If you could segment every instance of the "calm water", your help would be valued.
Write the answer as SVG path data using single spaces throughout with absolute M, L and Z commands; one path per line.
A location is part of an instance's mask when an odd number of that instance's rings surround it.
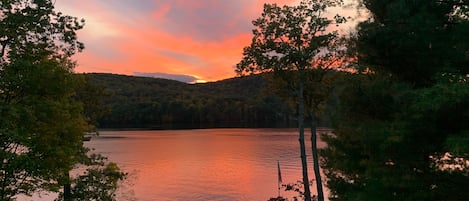
M 301 168 L 299 154 L 298 135 L 296 129 L 206 129 L 202 130 L 152 131 L 111 131 L 101 132 L 99 136 L 84 144 L 88 147 L 94 148 L 96 152 L 108 156 L 110 160 L 115 162 L 125 171 L 129 173 L 129 179 L 123 183 L 119 194 L 119 200 L 162 201 L 185 201 L 189 200 L 204 201 L 217 200 L 236 201 L 265 201 L 278 195 L 277 184 L 277 160 L 280 161 L 283 183 L 294 182 L 301 178 Z M 309 132 L 307 132 L 307 148 L 310 179 L 313 175 Z M 296 194 L 282 192 L 282 195 L 291 196 Z M 319 142 L 319 147 L 325 147 L 324 143 Z

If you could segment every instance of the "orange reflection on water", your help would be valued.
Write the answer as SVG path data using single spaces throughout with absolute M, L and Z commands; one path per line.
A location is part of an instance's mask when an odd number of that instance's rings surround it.
M 95 147 L 96 151 L 109 156 L 110 160 L 117 162 L 125 171 L 130 172 L 130 179 L 134 185 L 129 187 L 138 200 L 266 200 L 277 195 L 277 160 L 281 160 L 283 182 L 296 182 L 301 176 L 301 169 L 298 148 L 297 133 L 293 130 L 228 129 L 211 129 L 209 130 L 157 131 L 102 132 L 101 138 L 94 139 L 86 146 Z M 112 136 L 124 138 L 107 138 Z

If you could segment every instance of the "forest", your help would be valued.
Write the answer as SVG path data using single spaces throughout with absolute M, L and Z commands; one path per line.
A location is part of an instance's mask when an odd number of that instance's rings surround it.
M 173 129 L 196 128 L 225 128 L 254 127 L 258 128 L 265 127 L 273 128 L 296 127 L 295 115 L 295 108 L 284 101 L 269 88 L 269 81 L 268 74 L 239 77 L 214 82 L 195 84 L 189 84 L 177 81 L 158 78 L 139 77 L 122 75 L 93 73 L 84 75 L 88 82 L 104 92 L 98 95 L 98 101 L 106 111 L 104 115 L 97 119 L 98 128 L 141 129 Z M 328 117 L 323 117 L 326 125 Z

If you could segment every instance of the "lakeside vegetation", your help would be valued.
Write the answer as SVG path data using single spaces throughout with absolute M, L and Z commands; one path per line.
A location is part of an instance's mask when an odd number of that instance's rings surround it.
M 54 1 L 46 0 L 14 0 L 10 1 L 0 1 L 0 201 L 16 201 L 18 195 L 30 195 L 42 191 L 59 193 L 57 200 L 73 201 L 106 200 L 114 200 L 118 182 L 124 179 L 126 175 L 115 164 L 108 161 L 103 156 L 92 154 L 83 145 L 83 134 L 94 126 L 91 117 L 97 113 L 83 108 L 86 101 L 78 93 L 86 84 L 82 77 L 74 75 L 73 69 L 76 65 L 71 59 L 72 55 L 82 50 L 84 46 L 77 38 L 76 32 L 84 27 L 84 20 L 58 12 L 54 10 Z M 80 174 L 70 175 L 71 170 L 79 166 L 85 169 Z

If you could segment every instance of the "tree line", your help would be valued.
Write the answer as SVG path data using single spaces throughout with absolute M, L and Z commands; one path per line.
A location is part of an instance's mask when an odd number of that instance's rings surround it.
M 156 78 L 140 77 L 122 75 L 93 73 L 84 75 L 90 84 L 101 89 L 102 93 L 97 95 L 97 100 L 90 104 L 96 106 L 98 101 L 102 108 L 94 108 L 107 113 L 97 119 L 98 128 L 130 128 L 153 129 L 167 129 L 233 127 L 292 127 L 296 125 L 295 110 L 289 103 L 285 102 L 269 88 L 269 82 L 271 75 L 266 74 L 235 78 L 214 82 L 199 84 L 189 84 L 176 81 Z M 322 123 L 327 124 L 328 120 L 324 116 Z

